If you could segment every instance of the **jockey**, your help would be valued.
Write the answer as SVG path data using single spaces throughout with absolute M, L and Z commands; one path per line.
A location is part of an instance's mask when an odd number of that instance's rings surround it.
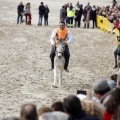
M 50 41 L 52 45 L 52 47 L 50 55 L 51 63 L 51 67 L 50 71 L 54 69 L 54 62 L 55 52 L 54 48 L 56 45 L 55 40 L 56 32 L 58 34 L 58 38 L 61 39 L 65 38 L 66 36 L 66 40 L 64 41 L 65 47 L 64 58 L 65 56 L 65 63 L 64 68 L 66 72 L 69 72 L 68 67 L 69 60 L 70 56 L 68 45 L 72 42 L 72 35 L 70 31 L 66 28 L 65 27 L 65 22 L 61 21 L 59 24 L 59 27 L 53 31 L 51 37 L 50 36 Z

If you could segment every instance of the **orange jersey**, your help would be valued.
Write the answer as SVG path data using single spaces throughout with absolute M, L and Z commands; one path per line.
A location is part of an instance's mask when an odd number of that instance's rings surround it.
M 63 30 L 62 31 L 59 27 L 58 29 L 57 27 L 56 32 L 58 35 L 58 39 L 65 39 L 67 34 L 68 34 L 68 29 L 66 28 Z

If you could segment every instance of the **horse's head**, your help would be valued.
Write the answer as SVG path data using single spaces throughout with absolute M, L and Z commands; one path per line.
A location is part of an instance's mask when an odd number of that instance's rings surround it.
M 56 45 L 56 56 L 59 58 L 61 58 L 63 55 L 64 57 L 65 45 L 63 40 L 59 40 L 59 41 Z
M 56 55 L 58 58 L 62 58 L 60 57 L 64 56 L 65 47 L 64 40 L 65 39 L 59 39 L 57 33 L 56 36 Z

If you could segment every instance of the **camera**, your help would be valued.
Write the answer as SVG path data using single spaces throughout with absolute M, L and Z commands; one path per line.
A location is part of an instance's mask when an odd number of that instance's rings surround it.
M 87 92 L 84 90 L 77 90 L 77 94 L 82 94 L 86 95 Z

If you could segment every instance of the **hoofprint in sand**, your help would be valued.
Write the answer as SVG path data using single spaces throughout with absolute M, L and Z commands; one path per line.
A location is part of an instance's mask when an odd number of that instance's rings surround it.
M 114 64 L 113 53 L 114 48 L 113 43 L 115 36 L 110 34 L 104 33 L 97 29 L 83 29 L 83 23 L 81 28 L 69 28 L 73 36 L 73 42 L 70 46 L 70 54 L 71 54 L 69 67 L 70 73 L 63 73 L 63 85 L 57 89 L 50 87 L 53 83 L 53 72 L 47 71 L 50 67 L 50 62 L 49 55 L 51 47 L 49 39 L 52 32 L 58 25 L 59 21 L 59 11 L 61 7 L 65 2 L 64 0 L 44 0 L 44 3 L 48 5 L 50 9 L 49 22 L 49 26 L 45 27 L 45 26 L 37 27 L 38 17 L 38 6 L 40 2 L 39 0 L 24 0 L 22 3 L 31 2 L 32 20 L 32 26 L 27 26 L 23 23 L 22 25 L 17 25 L 16 22 L 17 11 L 16 10 L 17 6 L 20 1 L 12 0 L 0 0 L 0 53 L 0 117 L 12 115 L 19 115 L 20 107 L 23 103 L 30 102 L 36 104 L 38 108 L 43 105 L 51 105 L 51 103 L 57 100 L 61 100 L 69 94 L 76 94 L 76 89 L 90 89 L 92 84 L 94 80 L 103 78 L 105 79 L 109 79 L 110 75 L 116 72 L 112 68 Z M 108 0 L 91 0 L 91 5 L 111 5 L 111 2 Z M 85 4 L 89 1 L 85 0 L 81 3 L 85 6 Z M 75 5 L 76 1 L 71 1 Z M 66 3 L 70 1 L 66 0 Z

